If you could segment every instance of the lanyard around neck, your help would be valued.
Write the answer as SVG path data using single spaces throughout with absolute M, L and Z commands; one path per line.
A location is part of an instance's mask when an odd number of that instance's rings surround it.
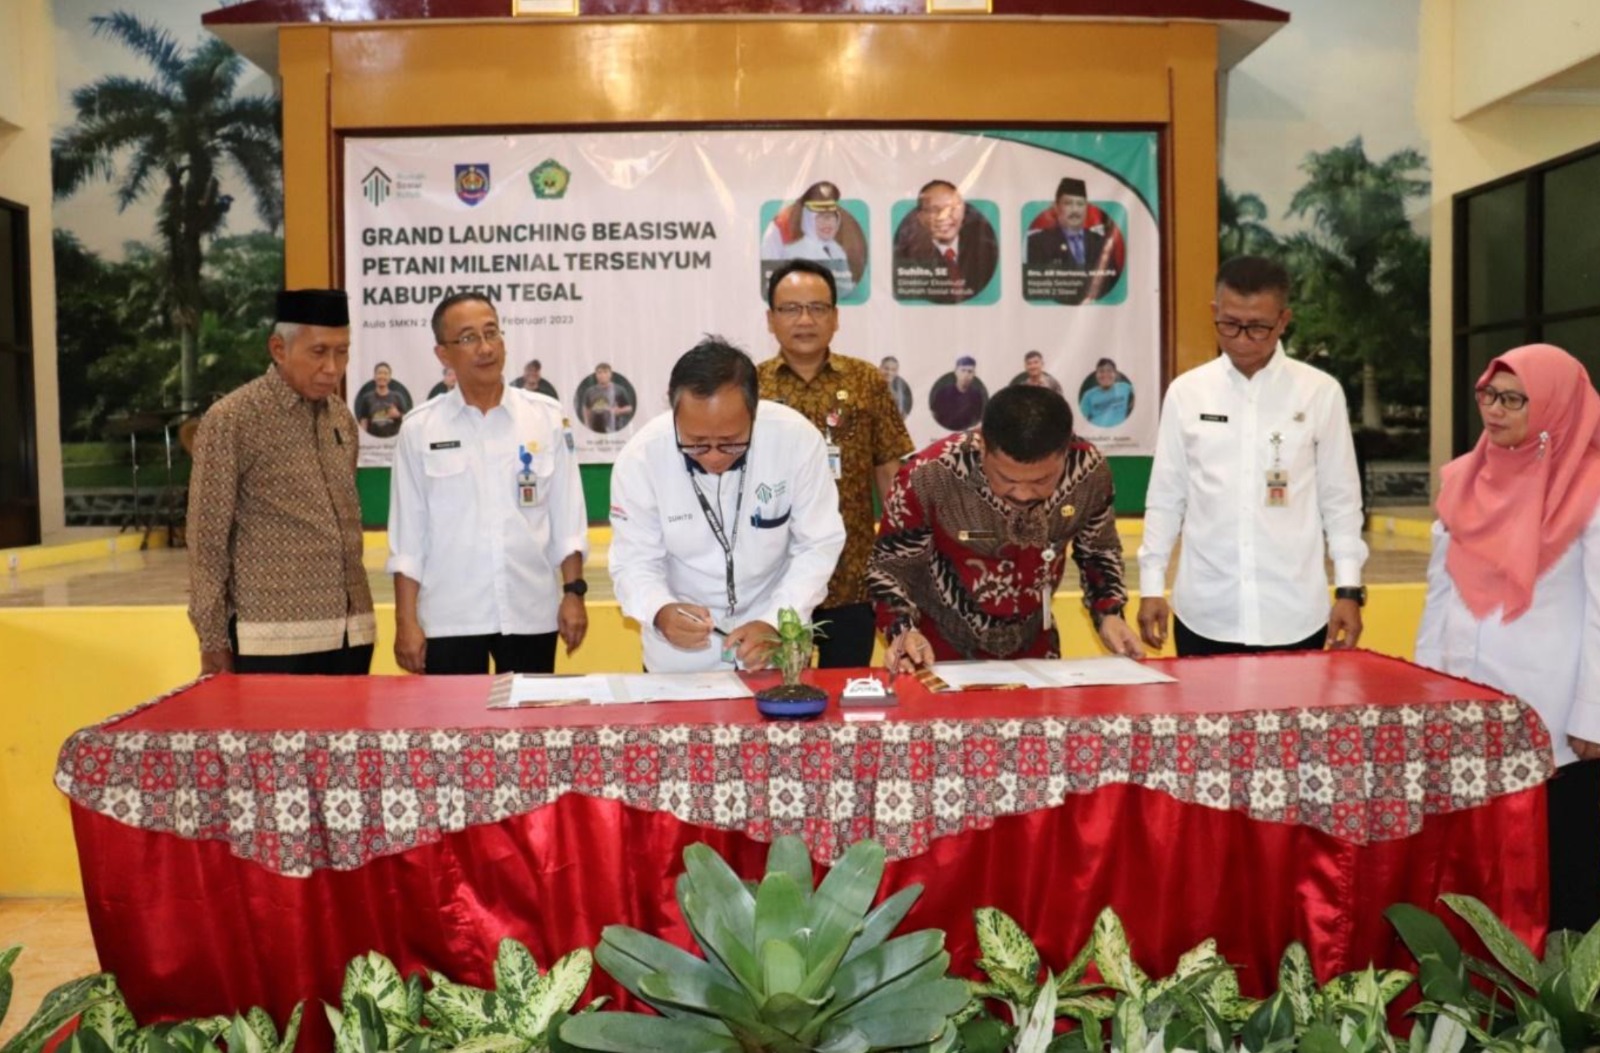
M 721 514 L 720 488 L 723 475 L 718 476 L 718 498 L 715 509 L 700 487 L 694 473 L 690 474 L 691 485 L 715 540 L 725 554 L 725 576 L 728 616 L 733 617 L 737 604 L 735 577 L 734 554 L 742 512 L 742 502 L 744 491 L 745 469 L 742 464 L 738 469 L 740 477 L 731 536 L 727 530 Z

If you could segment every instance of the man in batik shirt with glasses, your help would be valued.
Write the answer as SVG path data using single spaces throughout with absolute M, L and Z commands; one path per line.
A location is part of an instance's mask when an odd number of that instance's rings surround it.
M 864 360 L 836 353 L 831 346 L 839 327 L 833 272 L 817 262 L 801 259 L 787 262 L 774 271 L 768 283 L 768 327 L 779 345 L 779 354 L 759 365 L 761 396 L 804 414 L 824 437 L 848 538 L 832 577 L 826 599 L 813 617 L 828 624 L 817 647 L 820 668 L 858 668 L 871 664 L 875 638 L 874 612 L 865 587 L 866 566 L 875 538 L 874 490 L 880 502 L 887 497 L 903 457 L 915 449 L 899 409 L 879 368 Z
M 1362 568 L 1366 558 L 1360 483 L 1345 396 L 1335 378 L 1287 356 L 1279 340 L 1292 317 L 1287 305 L 1290 276 L 1281 264 L 1258 256 L 1230 259 L 1219 271 L 1213 309 L 1221 356 L 1174 379 L 1163 406 L 1146 502 L 1143 541 L 1139 551 L 1141 598 L 1138 621 L 1145 643 L 1157 648 L 1165 642 L 1170 613 L 1179 655 L 1355 647 L 1362 630 Z M 1181 531 L 1182 553 L 1169 607 L 1164 595 L 1169 558 Z M 1337 585 L 1330 611 L 1323 539 Z
M 707 337 L 675 363 L 667 385 L 670 410 L 641 427 L 620 453 L 612 473 L 610 573 L 622 612 L 640 623 L 645 667 L 653 673 L 766 667 L 781 609 L 792 608 L 806 621 L 825 596 L 846 537 L 823 435 L 804 417 L 786 406 L 760 400 L 756 367 L 746 354 L 718 337 Z

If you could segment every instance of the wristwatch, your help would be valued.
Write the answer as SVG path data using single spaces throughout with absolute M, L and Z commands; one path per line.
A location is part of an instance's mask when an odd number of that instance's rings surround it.
M 1354 600 L 1360 607 L 1364 607 L 1367 600 L 1367 591 L 1365 586 L 1357 586 L 1337 587 L 1334 591 L 1335 600 Z
M 585 596 L 588 590 L 587 582 L 582 577 L 563 584 L 563 593 L 575 595 L 581 597 Z

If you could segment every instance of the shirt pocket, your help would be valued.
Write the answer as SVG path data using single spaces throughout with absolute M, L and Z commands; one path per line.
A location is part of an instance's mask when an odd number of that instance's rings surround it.
M 533 507 L 541 507 L 548 504 L 553 483 L 553 479 L 556 469 L 556 455 L 552 450 L 533 454 L 527 468 L 535 477 L 535 491 Z M 519 460 L 516 471 L 520 474 L 523 469 Z
M 459 518 L 463 505 L 471 500 L 472 492 L 470 465 L 466 450 L 458 447 L 446 449 L 430 449 L 424 453 L 423 466 L 427 484 L 428 506 L 433 516 L 451 519 Z

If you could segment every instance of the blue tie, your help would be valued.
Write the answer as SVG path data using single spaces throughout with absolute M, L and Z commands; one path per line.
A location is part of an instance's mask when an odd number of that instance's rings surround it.
M 1076 233 L 1069 233 L 1067 236 L 1067 241 L 1075 262 L 1081 266 L 1085 261 L 1084 257 L 1083 236 L 1081 232 Z

